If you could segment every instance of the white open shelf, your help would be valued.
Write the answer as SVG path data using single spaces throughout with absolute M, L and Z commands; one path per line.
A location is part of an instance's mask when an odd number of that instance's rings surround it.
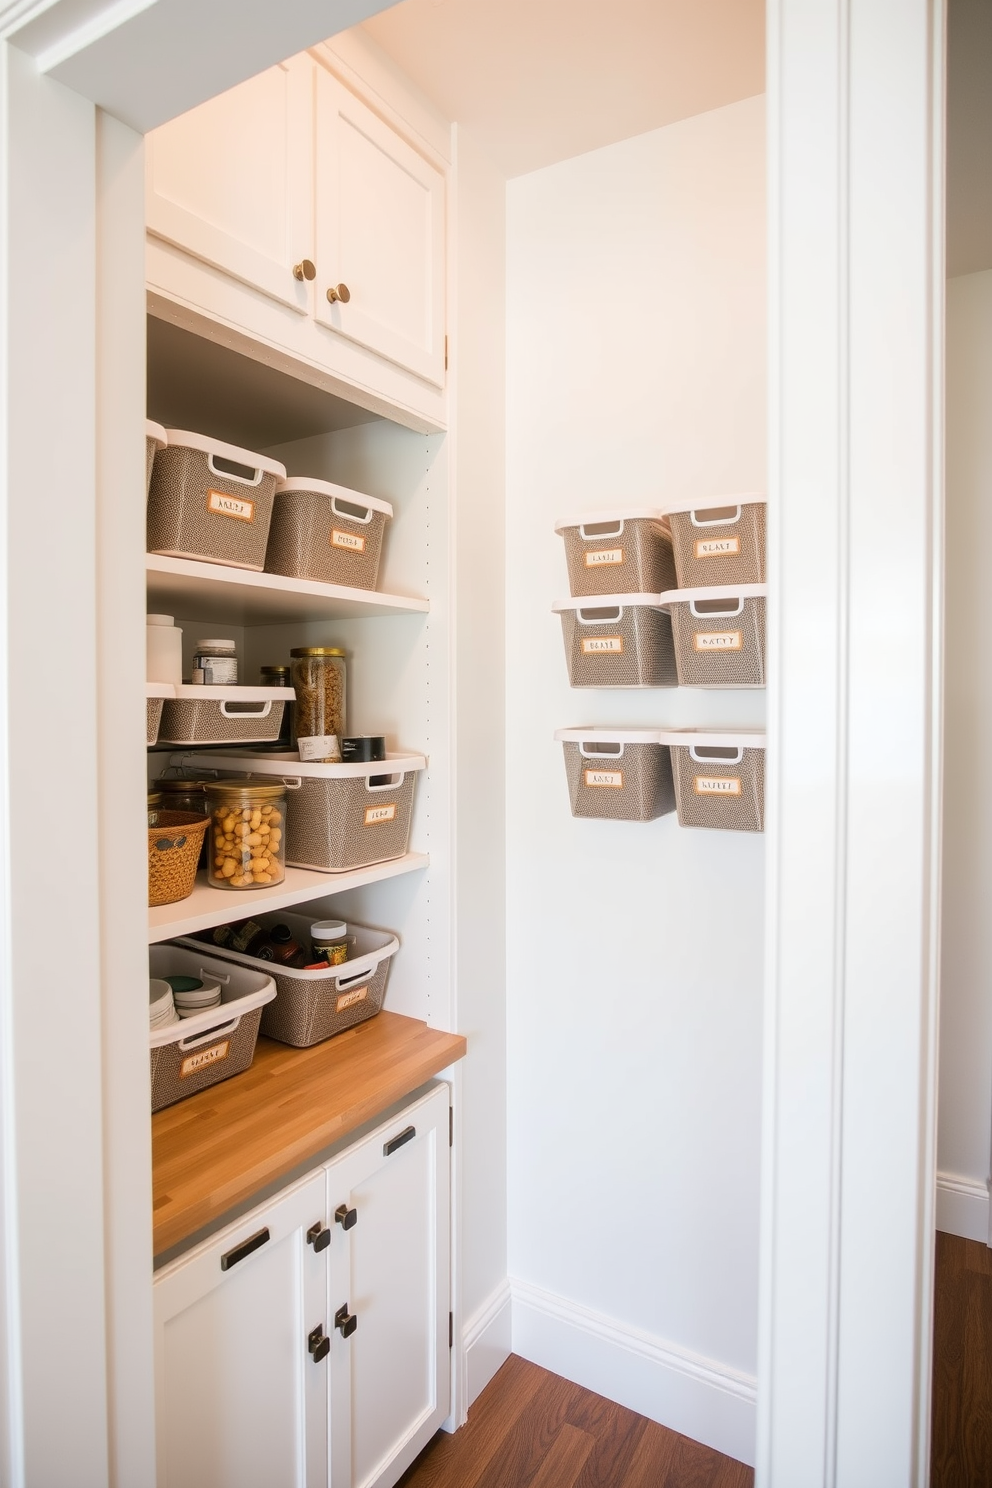
M 154 943 L 240 919 L 255 913 L 284 909 L 294 905 L 401 875 L 427 867 L 429 863 L 428 854 L 411 852 L 398 859 L 342 873 L 330 873 L 287 867 L 284 881 L 276 886 L 238 893 L 209 887 L 202 869 L 198 874 L 192 895 L 177 903 L 149 909 L 149 943 Z
M 229 624 L 252 625 L 288 623 L 297 621 L 354 618 L 429 612 L 429 600 L 289 578 L 198 561 L 146 554 L 149 611 L 195 616 L 198 620 L 218 620 Z

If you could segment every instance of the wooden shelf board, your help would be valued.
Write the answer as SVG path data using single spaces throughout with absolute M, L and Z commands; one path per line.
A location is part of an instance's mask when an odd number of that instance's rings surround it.
M 155 1114 L 152 1119 L 154 1253 L 158 1255 L 182 1242 L 377 1116 L 461 1057 L 467 1049 L 464 1037 L 431 1029 L 425 1023 L 396 1014 L 385 1012 L 311 1049 L 298 1049 L 260 1038 L 251 1069 Z
M 171 613 L 201 620 L 214 620 L 243 625 L 276 624 L 311 620 L 355 618 L 424 613 L 429 612 L 429 600 L 293 579 L 197 561 L 147 554 L 146 558 L 148 607 L 153 612 Z
M 204 870 L 199 871 L 192 895 L 177 903 L 149 909 L 149 943 L 155 943 L 208 928 L 255 913 L 285 909 L 294 905 L 419 870 L 429 865 L 428 854 L 410 852 L 400 858 L 368 867 L 339 873 L 328 873 L 288 867 L 284 881 L 272 887 L 238 893 L 209 887 Z

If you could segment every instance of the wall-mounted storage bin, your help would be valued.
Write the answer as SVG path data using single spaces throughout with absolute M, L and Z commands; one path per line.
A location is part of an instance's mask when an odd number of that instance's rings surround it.
M 167 437 L 166 430 L 160 425 L 150 420 L 146 420 L 146 502 L 149 495 L 154 458 L 156 454 L 167 446 Z
M 678 685 L 670 616 L 660 608 L 658 594 L 641 593 L 610 596 L 585 596 L 557 602 L 553 607 L 560 616 L 571 687 L 662 687 Z
M 146 744 L 151 747 L 157 742 L 163 709 L 164 701 L 175 697 L 175 688 L 170 684 L 158 682 L 147 682 L 146 687 Z
M 677 586 L 671 538 L 667 520 L 660 511 L 633 509 L 608 513 L 596 512 L 556 522 L 555 531 L 563 535 L 571 595 L 583 596 L 607 594 L 657 593 Z
M 175 698 L 165 700 L 159 731 L 159 742 L 171 745 L 193 745 L 268 742 L 278 740 L 286 705 L 295 697 L 291 688 L 188 685 L 175 688 Z
M 276 482 L 286 476 L 284 465 L 258 454 L 188 431 L 166 430 L 168 445 L 155 454 L 147 513 L 147 551 L 183 558 L 195 559 L 261 571 L 264 566 Z
M 286 861 L 291 865 L 332 873 L 343 872 L 404 856 L 408 849 L 417 774 L 427 766 L 423 755 L 388 755 L 385 761 L 374 763 L 326 764 L 301 762 L 296 754 L 261 753 L 190 755 L 175 761 L 185 771 L 206 768 L 261 779 L 277 778 L 287 786 Z
M 764 829 L 764 771 L 766 738 L 763 732 L 735 731 L 663 730 L 656 735 L 670 749 L 680 826 L 725 829 L 759 832 Z
M 672 591 L 660 596 L 660 602 L 670 611 L 679 685 L 712 688 L 763 687 L 765 683 L 765 585 L 746 586 Z
M 666 503 L 665 514 L 670 524 L 678 588 L 765 583 L 766 574 L 766 504 L 763 494 L 713 497 L 704 500 Z
M 149 948 L 149 974 L 152 979 L 180 975 L 221 982 L 222 1005 L 150 1032 L 151 1108 L 154 1112 L 246 1070 L 252 1063 L 263 1007 L 275 998 L 277 990 L 270 974 L 233 965 L 218 958 L 203 955 L 202 947 L 192 950 L 166 943 Z
M 355 937 L 348 962 L 318 970 L 298 970 L 269 963 L 219 947 L 216 956 L 257 971 L 269 970 L 274 979 L 278 996 L 262 1012 L 261 1032 L 265 1036 L 298 1047 L 310 1047 L 376 1015 L 383 1005 L 391 959 L 400 946 L 397 938 L 388 933 L 349 923 L 348 930 Z M 264 930 L 281 923 L 287 925 L 298 944 L 308 945 L 314 916 L 276 912 L 253 917 Z M 200 943 L 184 938 L 180 943 L 192 948 Z
M 307 478 L 290 478 L 277 484 L 265 563 L 266 571 L 284 576 L 370 590 L 375 590 L 386 523 L 393 516 L 391 504 L 328 482 Z
M 557 730 L 554 738 L 563 743 L 565 767 L 572 813 L 574 817 L 632 821 L 650 821 L 675 810 L 675 797 L 669 749 L 659 743 L 657 730 L 590 728 Z

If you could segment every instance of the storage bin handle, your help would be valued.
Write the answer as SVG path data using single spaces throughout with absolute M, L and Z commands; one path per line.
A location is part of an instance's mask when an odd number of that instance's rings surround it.
M 731 525 L 740 521 L 742 509 L 741 504 L 715 509 L 711 508 L 702 510 L 705 511 L 709 510 L 710 515 L 700 515 L 694 510 L 690 512 L 691 524 L 697 527 L 706 527 Z M 717 514 L 713 515 L 714 509 Z
M 600 748 L 587 748 L 586 743 L 579 742 L 580 755 L 585 758 L 602 759 L 613 761 L 620 761 L 624 754 L 624 747 L 621 743 L 616 750 Z
M 286 789 L 297 790 L 302 788 L 302 777 L 289 777 L 283 776 L 282 781 Z
M 373 974 L 378 963 L 372 955 L 361 959 L 360 963 L 353 963 L 360 968 L 345 977 L 340 977 L 335 980 L 336 991 L 344 991 L 356 983 Z
M 405 771 L 388 777 L 380 777 L 380 783 L 376 785 L 371 784 L 372 774 L 367 777 L 365 782 L 367 791 L 374 792 L 388 790 L 395 790 L 402 786 L 405 779 Z
M 215 1041 L 220 1038 L 235 1031 L 241 1022 L 240 1015 L 226 1024 L 218 1026 L 207 1031 L 200 1036 L 189 1039 L 182 1039 L 178 1041 L 178 1046 L 181 1051 L 185 1052 Z
M 220 709 L 223 717 L 236 720 L 248 718 L 253 719 L 265 719 L 271 711 L 272 705 L 272 699 L 257 704 L 245 703 L 236 703 L 234 712 L 229 711 L 229 701 L 225 699 L 220 701 Z
M 344 520 L 351 521 L 356 523 L 367 524 L 372 520 L 373 509 L 360 503 L 346 502 L 339 502 L 339 498 L 331 497 L 331 508 L 332 514 Z M 352 507 L 351 512 L 343 508 Z M 362 511 L 365 515 L 359 515 Z
M 697 609 L 697 601 L 693 600 L 688 601 L 690 612 L 695 619 L 713 619 L 732 618 L 742 614 L 744 607 L 744 597 L 738 597 L 736 601 L 728 599 L 727 603 L 731 608 L 720 608 L 722 601 L 715 600 L 699 601 L 711 607 L 704 610 Z
M 251 487 L 256 487 L 261 483 L 264 473 L 262 469 L 241 465 L 210 453 L 207 458 L 208 470 L 219 479 L 228 480 Z M 218 468 L 216 461 L 219 457 L 230 468 L 226 469 Z M 239 474 L 238 471 L 250 471 L 251 475 Z
M 744 750 L 739 746 L 702 746 L 690 745 L 689 749 L 690 757 L 695 763 L 703 765 L 723 765 L 734 766 L 742 763 Z
M 593 625 L 604 623 L 610 624 L 617 623 L 622 619 L 624 609 L 620 606 L 597 606 L 586 609 L 577 609 L 576 614 L 580 624 Z
M 201 966 L 199 969 L 199 977 L 203 982 L 215 981 L 229 986 L 232 977 L 212 970 L 208 971 Z
M 593 541 L 605 538 L 622 536 L 624 525 L 623 518 L 613 522 L 601 522 L 580 525 L 579 530 L 580 538 L 584 541 Z

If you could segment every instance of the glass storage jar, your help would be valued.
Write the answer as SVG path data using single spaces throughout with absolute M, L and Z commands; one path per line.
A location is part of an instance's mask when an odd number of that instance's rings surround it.
M 296 744 L 301 760 L 310 762 L 337 763 L 341 761 L 341 740 L 345 732 L 346 692 L 345 652 L 338 647 L 302 647 L 291 649 L 292 683 L 295 693 L 294 713 Z
M 233 639 L 226 638 L 200 640 L 196 643 L 193 659 L 193 681 L 209 686 L 238 685 L 238 665 L 236 645 Z
M 285 876 L 285 843 L 286 789 L 285 785 L 234 778 L 206 782 L 204 786 L 210 815 L 210 835 L 208 881 L 214 887 L 237 890 L 264 888 L 282 882 Z
M 260 666 L 260 686 L 291 688 L 290 666 L 281 664 L 273 664 Z M 290 702 L 284 706 L 281 728 L 278 739 L 267 747 L 275 752 L 289 752 L 292 748 L 292 721 L 294 704 Z
M 193 812 L 200 816 L 208 815 L 208 810 L 204 786 L 205 782 L 200 779 L 159 777 L 157 787 L 162 795 L 164 809 Z M 203 868 L 208 866 L 209 843 L 205 837 L 202 848 L 198 867 Z

